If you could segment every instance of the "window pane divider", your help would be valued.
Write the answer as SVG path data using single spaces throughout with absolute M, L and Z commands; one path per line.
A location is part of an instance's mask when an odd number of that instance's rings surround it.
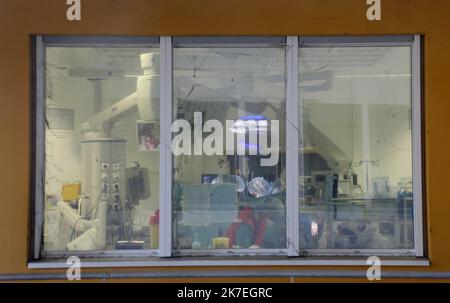
M 299 142 L 298 138 L 299 134 L 298 111 L 299 107 L 298 102 L 298 37 L 287 36 L 286 68 L 287 72 L 286 97 L 286 187 L 286 212 L 287 252 L 288 256 L 299 256 L 299 221 L 298 180 L 298 158 Z
M 159 257 L 170 257 L 172 248 L 172 197 L 171 193 L 172 185 L 172 163 L 171 140 L 172 106 L 172 37 L 168 36 L 161 36 L 160 39 L 160 127 L 161 142 L 160 147 L 160 200 L 159 204 L 160 210 L 159 250 Z
M 416 253 L 416 256 L 420 257 L 424 256 L 424 246 L 423 219 L 424 221 L 423 210 L 422 157 L 422 118 L 421 114 L 422 110 L 422 95 L 421 64 L 421 35 L 415 35 L 413 44 L 412 45 L 412 53 L 411 55 L 412 61 L 412 127 L 413 172 L 413 181 L 414 227 L 414 245 Z
M 34 150 L 32 171 L 33 169 L 34 186 L 32 192 L 32 198 L 31 202 L 32 216 L 31 222 L 33 222 L 32 239 L 33 242 L 31 256 L 34 259 L 40 259 L 44 220 L 44 192 L 45 184 L 44 180 L 45 166 L 45 81 L 45 48 L 43 36 L 36 36 L 34 43 L 35 52 L 34 57 L 35 80 L 34 97 L 35 104 L 33 105 L 35 109 L 34 118 L 34 142 L 33 146 Z

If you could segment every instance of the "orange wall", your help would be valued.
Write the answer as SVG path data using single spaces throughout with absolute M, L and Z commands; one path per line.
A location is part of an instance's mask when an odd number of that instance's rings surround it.
M 365 0 L 195 0 L 82 0 L 82 22 L 66 21 L 66 0 L 0 0 L 0 136 L 1 140 L 0 159 L 0 273 L 22 273 L 39 272 L 27 269 L 30 190 L 30 94 L 30 34 L 88 35 L 343 35 L 424 34 L 425 46 L 425 149 L 426 205 L 428 221 L 428 254 L 432 264 L 429 270 L 441 271 L 450 271 L 450 145 L 449 141 L 450 93 L 450 0 L 382 0 L 382 21 L 372 22 L 367 21 Z M 428 270 L 416 268 L 409 270 Z

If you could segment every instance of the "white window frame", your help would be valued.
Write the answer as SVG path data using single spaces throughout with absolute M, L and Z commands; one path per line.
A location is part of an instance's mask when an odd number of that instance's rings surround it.
M 174 48 L 205 47 L 216 47 L 221 48 L 232 47 L 236 48 L 241 47 L 248 47 L 252 48 L 259 47 L 284 47 L 286 50 L 286 71 L 290 68 L 291 64 L 289 59 L 292 54 L 290 50 L 289 41 L 285 36 L 237 37 L 233 36 L 211 37 L 173 37 L 172 57 Z M 219 256 L 223 257 L 258 256 L 285 256 L 289 255 L 287 245 L 286 248 L 270 249 L 213 249 L 172 249 L 172 256 L 194 256 L 215 257 Z M 293 102 L 288 98 L 288 85 L 286 85 L 286 90 L 285 94 L 286 98 L 285 109 L 287 112 L 288 104 Z M 292 231 L 286 225 L 287 239 L 289 239 L 289 235 Z M 171 203 L 174 203 L 171 199 L 171 187 L 170 191 L 164 195 L 170 198 Z M 286 200 L 286 211 L 293 200 Z M 173 159 L 172 152 L 169 156 L 172 164 Z M 172 122 L 171 119 L 170 124 L 166 122 L 165 125 L 169 126 Z M 169 187 L 173 181 L 171 178 Z M 287 143 L 287 134 L 286 136 L 286 145 Z M 172 237 L 168 240 L 172 241 Z M 287 78 L 290 75 L 286 74 Z
M 137 36 L 133 37 L 123 36 L 36 36 L 34 42 L 35 60 L 34 91 L 34 131 L 35 135 L 33 145 L 34 150 L 33 157 L 33 170 L 32 182 L 33 182 L 31 207 L 32 211 L 32 223 L 31 236 L 32 242 L 30 255 L 30 259 L 34 260 L 38 260 L 42 258 L 66 258 L 70 256 L 76 256 L 84 258 L 101 257 L 154 257 L 159 255 L 159 251 L 155 249 L 131 250 L 104 250 L 82 251 L 50 251 L 44 252 L 42 248 L 44 220 L 45 172 L 45 138 L 46 130 L 45 121 L 46 99 L 46 76 L 45 71 L 46 61 L 46 47 L 90 47 L 97 48 L 106 47 L 110 48 L 119 47 L 133 48 L 146 47 L 157 48 L 159 45 L 159 37 L 145 36 Z
M 333 36 L 311 37 L 299 37 L 299 49 L 311 47 L 384 47 L 405 46 L 411 48 L 411 113 L 411 118 L 413 173 L 413 191 L 414 249 L 308 249 L 302 250 L 302 255 L 321 256 L 366 256 L 370 255 L 385 256 L 409 256 L 424 257 L 424 239 L 423 226 L 424 222 L 423 209 L 423 198 L 422 151 L 423 147 L 422 140 L 422 91 L 421 68 L 422 64 L 421 55 L 421 35 L 406 35 L 404 36 Z
M 330 249 L 306 251 L 306 255 L 321 256 L 341 256 L 352 257 L 374 255 L 385 256 L 424 257 L 424 236 L 422 154 L 422 97 L 421 60 L 421 35 L 412 36 L 361 36 L 309 37 L 287 36 L 286 41 L 286 211 L 286 249 L 254 250 L 250 249 L 230 250 L 173 250 L 172 245 L 172 166 L 173 156 L 170 148 L 172 139 L 171 126 L 173 118 L 172 102 L 172 80 L 173 36 L 149 37 L 60 36 L 36 36 L 33 49 L 35 58 L 34 95 L 35 100 L 33 122 L 35 129 L 33 141 L 33 167 L 32 178 L 33 186 L 31 203 L 32 217 L 30 260 L 39 260 L 43 257 L 48 258 L 61 258 L 75 255 L 86 258 L 95 257 L 120 257 L 159 258 L 147 264 L 157 265 L 160 258 L 176 256 L 227 256 L 226 264 L 233 265 L 243 261 L 233 261 L 233 256 L 261 257 L 265 256 L 294 257 L 304 256 L 304 251 L 300 251 L 299 242 L 299 213 L 298 192 L 299 158 L 298 160 L 299 134 L 302 126 L 299 122 L 299 89 L 298 85 L 299 73 L 298 55 L 300 47 L 351 46 L 410 46 L 412 51 L 412 117 L 414 224 L 414 250 L 336 250 Z M 48 252 L 42 254 L 41 240 L 43 232 L 45 145 L 45 46 L 79 46 L 106 47 L 155 46 L 158 37 L 160 52 L 160 121 L 161 125 L 160 178 L 160 241 L 158 250 L 101 250 L 85 252 Z M 205 37 L 209 47 L 215 41 L 219 41 L 218 46 L 226 44 L 231 47 L 245 43 L 251 47 L 261 44 L 267 45 L 263 37 L 212 37 L 210 41 Z M 186 45 L 191 42 L 198 46 L 198 37 L 177 37 L 177 42 Z M 219 261 L 210 260 L 208 264 L 219 264 Z M 292 260 L 291 265 L 298 263 Z M 195 264 L 204 261 L 194 261 Z

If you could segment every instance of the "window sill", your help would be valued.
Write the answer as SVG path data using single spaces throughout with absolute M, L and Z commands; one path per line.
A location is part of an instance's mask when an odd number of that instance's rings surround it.
M 201 258 L 157 258 L 135 259 L 96 259 L 98 260 L 88 259 L 82 260 L 81 268 L 102 268 L 147 267 L 187 267 L 242 266 L 258 266 L 262 267 L 271 266 L 361 266 L 367 267 L 366 258 L 312 258 L 314 257 L 290 259 L 292 258 L 253 258 L 237 257 L 230 259 L 226 259 L 214 257 L 203 257 Z M 412 257 L 406 258 L 387 258 L 381 258 L 381 266 L 421 267 L 430 266 L 430 261 L 425 258 L 416 258 Z M 33 261 L 28 263 L 28 269 L 55 269 L 68 268 L 66 260 L 60 259 L 54 260 Z

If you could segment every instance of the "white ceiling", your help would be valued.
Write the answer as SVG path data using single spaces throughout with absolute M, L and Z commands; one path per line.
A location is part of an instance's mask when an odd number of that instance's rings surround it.
M 285 97 L 285 52 L 282 48 L 178 48 L 174 50 L 174 92 L 176 96 L 194 101 L 211 101 L 216 98 L 222 100 L 233 99 L 240 100 L 244 99 L 282 101 Z M 48 47 L 46 51 L 47 65 L 47 88 L 52 99 L 74 99 L 66 96 L 69 90 L 57 88 L 70 86 L 81 95 L 92 85 L 92 79 L 102 79 L 112 84 L 104 86 L 110 90 L 123 89 L 123 85 L 113 84 L 126 81 L 130 87 L 135 83 L 136 77 L 143 74 L 140 59 L 141 54 L 152 52 L 158 53 L 158 49 L 120 48 L 89 48 Z M 397 81 L 405 82 L 405 76 L 407 81 L 410 73 L 410 65 L 409 48 L 401 47 L 392 48 L 386 47 L 342 47 L 338 48 L 301 48 L 299 61 L 301 74 L 308 75 L 319 72 L 327 72 L 333 77 L 331 85 L 337 85 L 343 89 L 348 88 L 347 82 L 354 82 L 363 79 L 393 83 Z M 307 97 L 312 99 L 317 98 L 329 99 L 336 94 L 332 86 L 321 92 L 309 93 Z M 323 81 L 307 79 L 300 74 L 301 87 Z M 109 92 L 107 95 L 124 97 L 122 92 Z M 344 102 L 347 97 L 343 96 L 340 102 Z M 91 91 L 83 97 L 88 99 Z

